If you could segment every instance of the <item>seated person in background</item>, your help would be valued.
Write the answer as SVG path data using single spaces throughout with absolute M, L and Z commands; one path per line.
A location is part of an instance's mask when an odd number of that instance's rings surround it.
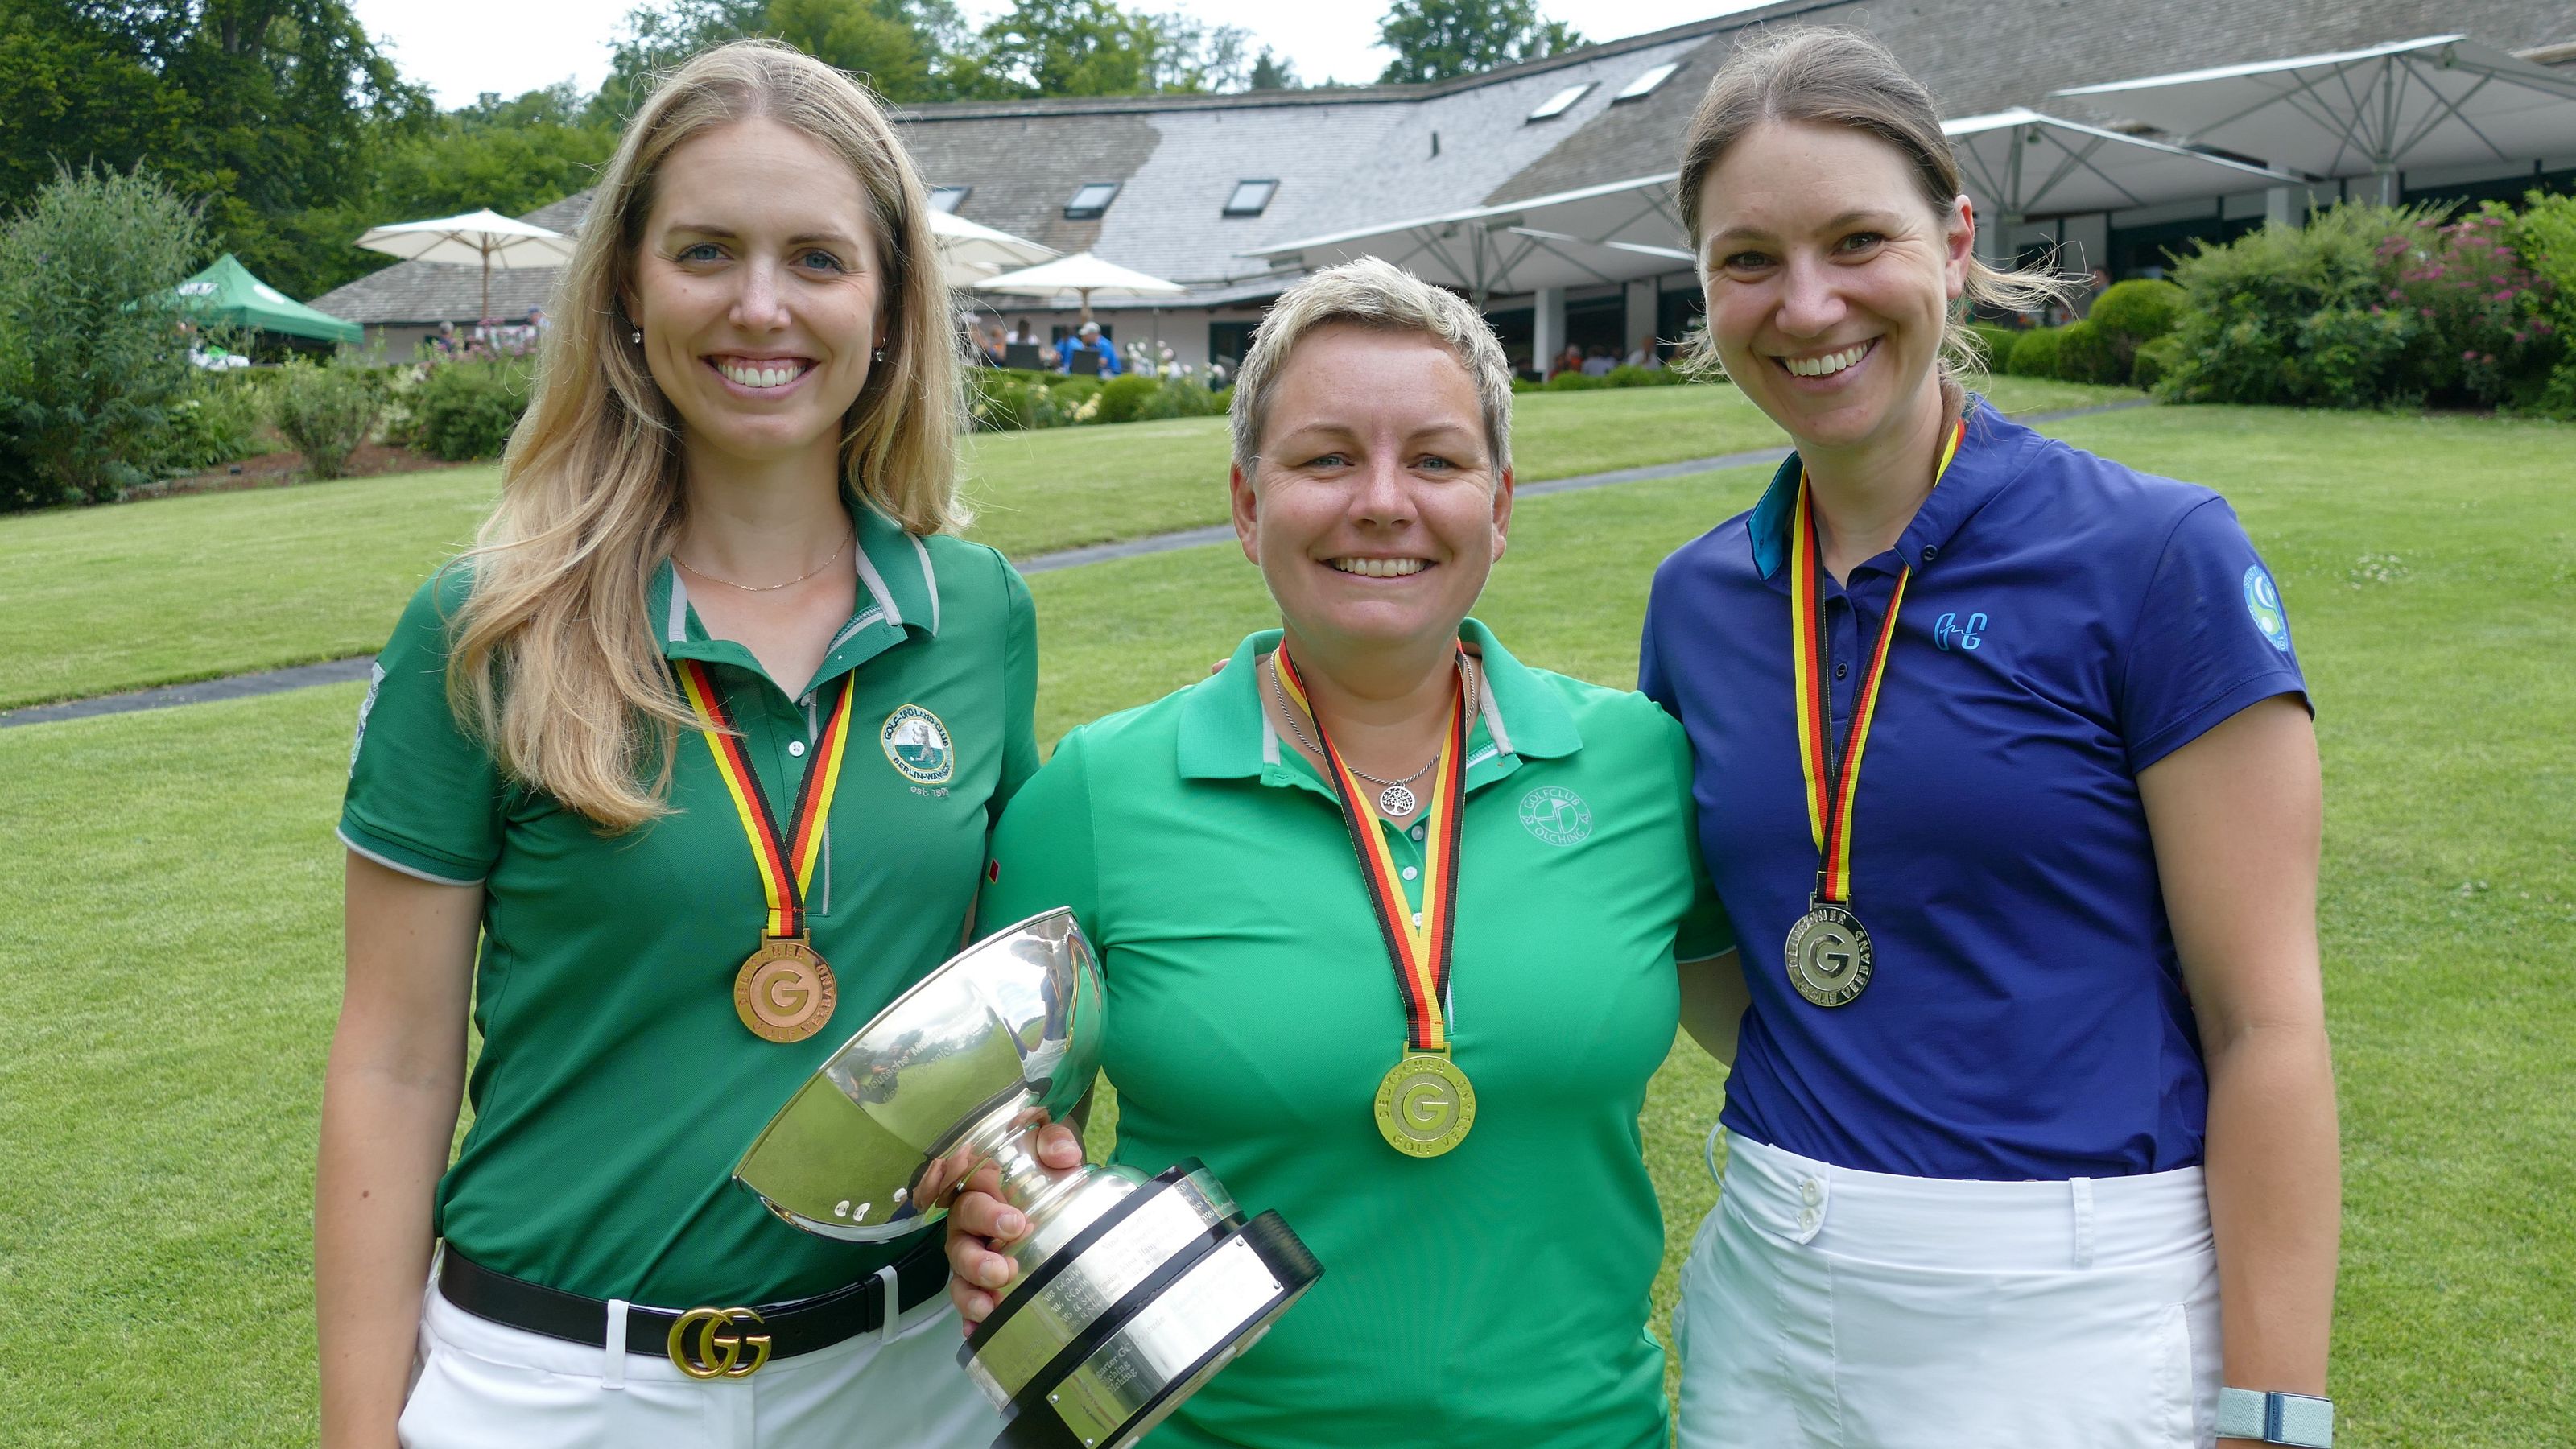
M 1658 339 L 1652 335 L 1639 338 L 1637 347 L 1624 361 L 1625 366 L 1658 371 L 1664 366 L 1658 348 Z
M 1569 343 L 1549 367 L 1547 375 L 1550 379 L 1563 373 L 1580 371 L 1583 363 L 1583 358 L 1580 350 Z
M 436 360 L 449 360 L 455 358 L 460 350 L 453 321 L 442 321 L 438 326 L 437 331 L 425 339 L 425 346 Z
M 1596 344 L 1582 363 L 1580 370 L 1586 377 L 1605 377 L 1617 364 L 1608 347 Z
M 1004 366 L 1004 351 L 1006 343 L 1002 330 L 997 324 L 984 329 L 978 348 L 981 364 L 991 367 Z
M 1042 370 L 1062 370 L 1059 350 L 1051 343 L 1040 343 L 1039 348 L 1039 359 Z
M 1032 322 L 1025 317 L 1017 321 L 1005 339 L 1006 344 L 1041 344 L 1044 340 L 1038 334 Z
M 1089 352 L 1099 357 L 1097 372 L 1101 377 L 1116 376 L 1122 369 L 1116 348 L 1103 336 L 1100 325 L 1087 321 L 1081 324 L 1076 337 L 1063 344 L 1058 371 L 1073 371 L 1073 357 L 1076 352 Z

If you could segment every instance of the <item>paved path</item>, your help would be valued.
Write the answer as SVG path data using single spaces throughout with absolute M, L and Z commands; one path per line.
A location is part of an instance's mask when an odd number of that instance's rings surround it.
M 361 656 L 0 712 L 0 728 L 164 708 L 366 679 L 373 656 Z M 1524 498 L 1703 473 L 1735 467 L 1776 464 L 1789 454 L 1785 446 L 1586 474 L 1521 485 L 1515 495 Z M 1231 525 L 1216 525 L 1036 555 L 1017 564 L 1023 575 L 1230 542 L 1235 536 Z M 2139 398 L 2086 407 L 2022 415 L 2018 422 L 2041 424 L 2150 405 L 2151 399 Z

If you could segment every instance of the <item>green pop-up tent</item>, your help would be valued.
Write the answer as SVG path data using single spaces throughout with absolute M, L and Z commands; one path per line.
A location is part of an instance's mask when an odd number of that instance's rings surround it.
M 178 285 L 175 291 L 184 307 L 237 326 L 326 341 L 359 344 L 363 339 L 363 328 L 297 302 L 253 276 L 230 252 L 203 271 Z

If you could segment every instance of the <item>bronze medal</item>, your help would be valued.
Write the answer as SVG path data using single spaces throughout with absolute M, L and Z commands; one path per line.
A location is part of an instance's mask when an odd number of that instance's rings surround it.
M 783 1043 L 800 1041 L 814 1035 L 832 1018 L 837 1002 L 837 983 L 828 965 L 804 938 L 769 939 L 742 964 L 735 981 L 734 996 L 737 1012 L 746 1027 L 766 1040 Z

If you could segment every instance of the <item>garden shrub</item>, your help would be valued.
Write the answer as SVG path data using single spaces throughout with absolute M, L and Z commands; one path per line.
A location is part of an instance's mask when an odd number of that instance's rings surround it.
M 163 454 L 167 466 L 182 471 L 193 471 L 229 463 L 252 455 L 259 450 L 259 432 L 267 407 L 257 380 L 232 371 L 200 372 L 169 411 L 169 431 Z
M 298 356 L 285 364 L 270 387 L 271 424 L 303 458 L 310 476 L 323 480 L 343 476 L 351 455 L 367 440 L 375 424 L 382 397 L 377 383 L 358 369 L 318 365 Z
M 532 388 L 532 373 L 523 362 L 448 362 L 432 367 L 409 402 L 418 446 L 445 461 L 462 461 L 500 456 L 526 408 Z
M 2035 328 L 2019 333 L 2004 369 L 2011 375 L 2038 378 L 2055 378 L 2058 374 L 2058 362 L 2065 328 Z
M 2548 291 L 2546 314 L 2534 318 L 2529 326 L 2542 336 L 2556 336 L 2561 354 L 2533 407 L 2555 416 L 2576 420 L 2576 340 L 2576 280 L 2576 195 L 2552 195 L 2533 190 L 2525 196 L 2525 208 L 2507 224 L 2507 241 Z
M 2139 345 L 2132 359 L 2130 381 L 2133 386 L 2146 391 L 2155 391 L 2169 374 L 2182 354 L 2183 345 L 2180 339 L 2170 334 Z
M 1548 380 L 1543 386 L 1547 392 L 1566 392 L 1603 389 L 1610 385 L 1605 378 L 1591 376 L 1575 371 L 1566 371 Z
M 2124 356 L 2132 356 L 2138 346 L 2170 334 L 2179 322 L 2185 298 L 2181 287 L 2160 279 L 2134 279 L 2113 284 L 2094 300 L 2086 318 L 2124 348 Z
M 112 499 L 164 466 L 170 442 L 169 409 L 184 396 L 191 374 L 173 292 L 202 249 L 202 229 L 189 205 L 144 172 L 62 171 L 0 229 L 0 334 L 9 355 L 0 362 L 0 424 L 17 456 L 1 507 Z
M 2130 359 L 2117 344 L 2112 334 L 2093 321 L 2080 320 L 2059 329 L 2053 375 L 2063 381 L 2093 384 L 2118 384 L 2127 381 Z
M 1988 323 L 1970 323 L 1967 329 L 1980 345 L 1983 369 L 1990 373 L 2006 371 L 2008 361 L 2022 333 L 2019 329 Z
M 1613 368 L 1602 380 L 1612 388 L 1669 386 L 1688 383 L 1689 377 L 1668 367 L 1648 368 L 1623 364 Z
M 1161 388 L 1161 380 L 1155 376 L 1130 372 L 1107 379 L 1100 386 L 1099 420 L 1105 423 L 1121 423 L 1135 420 L 1140 406 Z
M 1156 388 L 1137 407 L 1132 420 L 1140 421 L 1205 416 L 1223 411 L 1203 379 L 1189 375 L 1160 379 Z

